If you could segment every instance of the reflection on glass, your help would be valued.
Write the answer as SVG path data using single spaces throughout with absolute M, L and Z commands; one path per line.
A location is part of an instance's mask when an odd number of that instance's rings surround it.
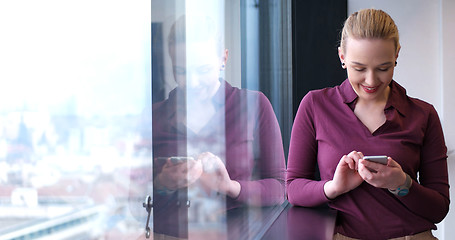
M 233 87 L 221 77 L 229 55 L 223 44 L 223 37 L 217 22 L 208 17 L 188 15 L 181 16 L 172 26 L 168 38 L 168 52 L 171 60 L 174 79 L 178 86 L 169 93 L 168 99 L 153 105 L 152 117 L 153 171 L 153 222 L 155 238 L 177 237 L 198 239 L 202 236 L 213 238 L 233 239 L 235 231 L 229 227 L 234 225 L 230 221 L 245 221 L 237 208 L 244 208 L 279 205 L 284 202 L 284 158 L 282 141 L 279 126 L 270 102 L 262 93 Z

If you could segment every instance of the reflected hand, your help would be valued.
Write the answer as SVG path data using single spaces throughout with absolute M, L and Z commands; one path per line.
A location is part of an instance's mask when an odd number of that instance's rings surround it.
M 350 191 L 354 189 L 360 185 L 364 181 L 357 171 L 358 165 L 359 160 L 363 158 L 363 154 L 361 152 L 353 151 L 347 155 L 344 155 L 340 160 L 337 166 L 335 171 L 333 180 L 327 182 L 324 186 L 324 191 L 326 195 L 329 199 L 333 199 L 340 195 Z
M 382 164 L 373 162 L 366 160 L 360 159 L 358 166 L 358 170 L 361 177 L 367 182 L 373 186 L 381 188 L 395 189 L 405 183 L 406 179 L 406 175 L 399 164 L 390 157 L 388 157 L 387 165 Z
M 157 182 L 158 188 L 165 188 L 170 190 L 174 190 L 186 187 L 198 180 L 202 173 L 202 165 L 200 160 L 188 159 L 187 161 L 180 163 L 173 163 L 169 157 L 166 162 L 161 171 L 156 178 Z
M 209 152 L 206 152 L 199 155 L 198 158 L 202 163 L 203 167 L 203 172 L 200 178 L 202 185 L 207 188 L 227 195 L 235 199 L 240 193 L 240 184 L 236 181 L 231 179 L 227 170 L 224 164 L 220 158 Z

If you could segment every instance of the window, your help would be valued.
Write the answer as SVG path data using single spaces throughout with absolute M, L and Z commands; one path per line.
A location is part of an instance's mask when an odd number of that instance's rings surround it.
M 63 1 L 43 0 L 39 1 L 0 2 L 0 30 L 3 36 L 0 41 L 0 78 L 2 83 L 0 89 L 0 202 L 0 239 L 34 239 L 51 236 L 60 239 L 78 237 L 87 239 L 118 234 L 127 239 L 129 234 L 138 235 L 144 224 L 133 219 L 128 209 L 129 168 L 143 158 L 136 148 L 140 134 L 140 120 L 144 109 L 150 106 L 150 3 L 142 1 Z
M 0 239 L 37 239 L 49 237 L 60 239 L 136 239 L 144 235 L 148 214 L 143 204 L 150 195 L 150 234 L 178 234 L 195 240 L 201 235 L 227 239 L 238 234 L 251 238 L 260 237 L 278 214 L 284 202 L 283 174 L 286 149 L 292 118 L 289 90 L 290 82 L 288 28 L 289 1 L 272 1 L 266 5 L 259 1 L 176 1 L 158 0 L 146 1 L 108 0 L 86 1 L 27 0 L 19 2 L 0 2 L 0 53 L 0 77 L 2 83 L 0 97 Z M 157 178 L 166 164 L 177 164 L 182 162 L 200 172 L 191 175 L 180 186 L 171 186 L 162 178 Z M 243 195 L 217 183 L 220 166 L 225 166 L 228 175 L 240 185 Z M 177 136 L 166 138 L 173 121 L 183 117 L 183 140 Z M 178 29 L 179 19 L 184 19 L 184 45 L 179 45 Z M 188 85 L 192 76 L 207 87 L 201 90 Z M 167 216 L 178 216 L 174 226 L 159 221 Z M 219 85 L 214 90 L 208 82 L 214 75 Z M 213 49 L 218 49 L 216 58 L 207 58 Z M 206 105 L 206 96 L 217 97 L 207 99 L 219 105 Z M 208 25 L 199 25 L 201 17 L 208 20 Z M 166 107 L 172 99 L 181 103 Z M 250 158 L 235 163 L 230 159 Z M 228 94 L 236 97 L 226 101 Z M 261 184 L 269 179 L 273 184 Z M 174 112 L 176 106 L 185 108 Z M 213 36 L 213 42 L 204 36 Z

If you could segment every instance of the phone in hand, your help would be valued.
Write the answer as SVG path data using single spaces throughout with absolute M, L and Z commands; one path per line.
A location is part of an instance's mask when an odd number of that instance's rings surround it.
M 384 155 L 380 155 L 376 156 L 364 156 L 363 159 L 366 160 L 387 165 L 388 159 L 388 157 Z
M 190 160 L 194 160 L 194 158 L 192 157 L 174 156 L 172 157 L 160 157 L 156 158 L 157 162 L 161 164 L 165 164 L 169 158 L 170 162 L 175 165 L 179 164 L 184 163 Z

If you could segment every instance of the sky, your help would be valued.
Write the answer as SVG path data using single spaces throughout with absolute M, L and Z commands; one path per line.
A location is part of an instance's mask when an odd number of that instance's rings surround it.
M 109 114 L 117 115 L 132 114 L 142 111 L 150 93 L 149 87 L 151 66 L 150 57 L 151 30 L 150 1 L 110 0 L 43 0 L 37 1 L 29 0 L 7 1 L 0 1 L 0 112 L 26 109 L 34 111 L 58 111 L 66 108 L 55 107 L 72 101 L 75 106 L 75 110 L 78 115 Z

